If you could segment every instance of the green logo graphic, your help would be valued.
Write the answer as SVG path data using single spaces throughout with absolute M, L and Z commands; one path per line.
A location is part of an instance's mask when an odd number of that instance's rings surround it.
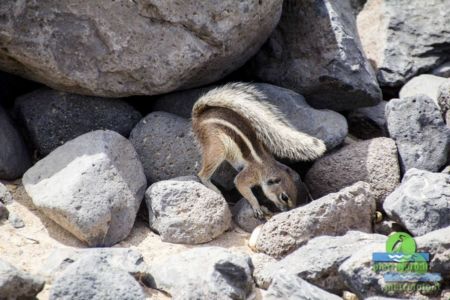
M 402 232 L 398 232 L 389 236 L 386 245 L 386 252 L 390 253 L 394 253 L 413 254 L 416 252 L 416 244 L 414 239 L 409 234 Z

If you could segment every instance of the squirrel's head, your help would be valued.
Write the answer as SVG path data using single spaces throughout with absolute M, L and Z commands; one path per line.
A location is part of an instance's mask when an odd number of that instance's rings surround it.
M 297 172 L 296 172 L 289 167 L 281 163 L 277 162 L 276 168 L 270 172 L 270 176 L 262 183 L 261 187 L 263 191 L 267 198 L 271 201 L 282 211 L 286 211 L 296 207 L 298 194 L 298 182 L 300 181 L 300 177 Z

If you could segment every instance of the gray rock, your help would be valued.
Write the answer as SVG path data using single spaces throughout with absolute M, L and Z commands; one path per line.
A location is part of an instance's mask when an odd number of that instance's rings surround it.
M 448 43 L 450 36 L 448 29 L 448 24 L 450 20 L 450 7 L 446 0 L 434 0 L 430 3 L 419 0 L 369 0 L 358 16 L 357 20 L 358 30 L 365 53 L 377 69 L 377 79 L 381 86 L 398 88 L 411 78 L 417 75 L 440 65 L 448 58 Z
M 233 219 L 236 224 L 241 228 L 246 231 L 251 233 L 256 227 L 264 223 L 265 222 L 255 217 L 252 207 L 246 199 L 242 198 L 233 206 L 232 211 Z
M 0 221 L 4 220 L 2 219 L 7 219 L 9 216 L 9 212 L 5 205 L 0 201 Z
M 383 271 L 377 272 L 372 269 L 372 252 L 385 252 L 385 242 L 382 243 L 373 243 L 356 249 L 353 255 L 341 264 L 338 271 L 346 286 L 361 299 L 365 299 L 367 297 L 385 295 L 383 288 L 385 284 L 383 276 L 384 272 Z
M 386 117 L 390 136 L 396 141 L 402 171 L 406 172 L 408 169 L 415 168 L 431 171 L 437 171 L 446 164 L 450 149 L 450 128 L 445 125 L 439 110 L 430 98 L 424 95 L 415 95 L 417 96 L 400 99 L 392 99 L 386 106 Z
M 444 120 L 449 127 L 450 125 L 450 79 L 445 82 L 439 86 L 438 95 L 437 99 L 438 105 L 444 119 Z
M 381 93 L 377 83 L 374 71 L 366 58 L 361 46 L 352 9 L 349 1 L 310 0 L 304 1 L 289 0 L 284 2 L 282 16 L 277 27 L 260 51 L 251 61 L 249 65 L 251 72 L 263 81 L 268 82 L 294 90 L 304 95 L 309 103 L 316 108 L 327 108 L 339 111 L 378 104 L 381 99 Z
M 375 106 L 369 107 L 359 108 L 350 112 L 347 117 L 349 125 L 349 129 L 350 133 L 356 137 L 363 139 L 370 139 L 372 138 L 388 136 L 387 125 L 385 115 L 385 107 L 387 103 L 386 101 L 382 101 Z
M 151 183 L 169 179 L 176 177 L 190 175 L 196 175 L 201 167 L 201 156 L 191 129 L 191 124 L 187 119 L 165 112 L 152 112 L 140 121 L 131 132 L 130 139 L 140 157 L 148 182 Z M 229 164 L 223 164 L 216 172 L 213 177 L 213 180 L 226 189 L 232 189 L 234 185 L 233 181 L 236 173 Z
M 272 284 L 264 295 L 263 299 L 266 300 L 289 299 L 296 300 L 321 300 L 325 299 L 330 300 L 341 300 L 342 298 L 330 293 L 323 290 L 292 274 L 277 274 L 274 279 Z
M 432 70 L 432 74 L 438 76 L 449 78 L 450 78 L 450 62 L 446 62 L 441 65 L 440 65 Z
M 41 89 L 25 95 L 18 98 L 15 104 L 18 115 L 22 122 L 25 126 L 32 142 L 42 156 L 46 155 L 64 143 L 88 132 L 101 129 L 115 131 L 126 137 L 127 137 L 134 126 L 141 118 L 141 114 L 128 104 L 121 100 L 96 97 L 90 97 L 55 91 L 48 89 Z
M 23 221 L 21 217 L 20 217 L 15 213 L 9 213 L 8 220 L 11 225 L 12 226 L 17 229 L 19 229 L 25 227 L 24 221 Z
M 303 96 L 293 91 L 273 85 L 261 83 L 255 83 L 254 86 L 267 97 L 267 101 L 278 107 L 294 127 L 301 131 L 323 140 L 327 146 L 327 149 L 331 149 L 342 143 L 348 132 L 347 123 L 344 117 L 339 113 L 329 110 L 320 110 L 312 108 L 305 100 Z M 157 109 L 179 115 L 185 118 L 190 118 L 193 105 L 201 95 L 218 85 L 208 87 L 190 90 L 185 92 L 178 92 L 163 96 L 157 99 L 154 109 Z
M 146 181 L 142 166 L 134 149 L 129 141 L 114 131 L 95 131 L 83 135 L 59 147 L 27 171 L 23 178 L 24 187 L 36 206 L 47 216 L 81 240 L 92 246 L 107 246 L 115 244 L 125 238 L 131 232 L 139 206 L 144 196 L 146 185 Z
M 422 252 L 426 252 L 430 253 L 431 257 L 431 261 L 429 262 L 429 266 L 430 272 L 440 273 L 445 279 L 450 280 L 450 239 L 448 238 L 450 235 L 450 225 L 448 227 L 433 231 L 415 239 L 416 243 L 417 249 Z
M 216 81 L 238 68 L 256 53 L 275 27 L 280 17 L 282 6 L 282 0 L 255 1 L 245 0 L 238 3 L 232 0 L 201 3 L 197 1 L 170 2 L 154 0 L 141 0 L 125 2 L 75 2 L 70 4 L 53 0 L 45 0 L 34 4 L 28 3 L 2 2 L 0 6 L 1 19 L 0 24 L 0 67 L 4 70 L 45 84 L 55 89 L 82 94 L 115 97 L 141 94 L 145 95 L 162 94 L 178 89 L 184 89 Z
M 195 244 L 204 243 L 212 240 L 220 235 L 230 227 L 231 221 L 231 213 L 225 200 L 221 195 L 201 184 L 197 177 L 189 176 L 158 182 L 151 185 L 145 193 L 146 202 L 149 213 L 149 219 L 150 227 L 158 233 L 163 241 L 172 243 Z
M 305 178 L 305 182 L 314 198 L 318 198 L 333 192 L 336 192 L 345 187 L 349 186 L 358 181 L 364 181 L 369 183 L 378 205 L 381 205 L 386 196 L 390 194 L 399 184 L 400 180 L 400 171 L 397 154 L 397 149 L 394 141 L 388 138 L 376 138 L 371 140 L 363 141 L 351 144 L 333 153 L 327 155 L 317 160 L 307 174 Z
M 246 254 L 240 253 L 235 253 L 223 248 L 215 247 L 204 247 L 192 249 L 170 257 L 161 262 L 155 262 L 150 268 L 150 272 L 154 279 L 153 287 L 167 292 L 172 296 L 174 300 L 181 299 L 245 299 L 251 293 L 253 284 L 252 274 L 253 268 L 250 257 Z
M 12 121 L 2 107 L 0 107 L 0 179 L 11 180 L 18 178 L 32 165 L 28 151 L 22 138 Z
M 87 253 L 71 264 L 56 278 L 52 285 L 49 298 L 51 300 L 68 299 L 80 300 L 91 299 L 95 300 L 110 299 L 127 299 L 131 300 L 140 299 L 146 299 L 143 289 L 127 269 L 129 264 L 139 264 L 143 261 L 141 256 L 140 261 L 136 261 L 136 254 L 132 251 L 126 250 L 132 257 L 128 257 L 124 252 L 116 257 L 112 256 L 110 251 L 95 251 Z
M 436 173 L 415 169 L 410 169 L 404 176 L 401 185 L 391 194 L 385 200 L 383 207 L 390 218 L 401 224 L 410 232 L 415 236 L 419 236 L 435 230 L 450 226 L 450 174 Z
M 8 190 L 5 185 L 0 182 L 0 202 L 2 202 L 4 204 L 9 204 L 13 202 L 13 198 L 11 194 Z
M 144 278 L 149 276 L 148 267 L 145 263 L 142 255 L 135 250 L 127 248 L 97 248 L 83 249 L 59 248 L 52 251 L 40 269 L 39 273 L 43 275 L 50 282 L 61 276 L 64 271 L 73 264 L 81 260 L 85 261 L 90 260 L 100 261 L 110 267 L 125 271 L 137 279 Z
M 0 259 L 0 298 L 3 299 L 13 300 L 18 299 L 26 299 L 35 297 L 43 288 L 45 283 L 42 279 L 36 276 L 28 274 L 22 271 L 17 269 L 6 261 Z
M 253 277 L 258 287 L 265 289 L 267 289 L 270 284 L 272 280 L 272 274 L 265 272 L 266 267 L 273 264 L 277 262 L 277 260 L 270 256 L 263 253 L 252 253 L 251 257 L 254 268 L 253 273 Z
M 413 97 L 421 94 L 425 95 L 432 99 L 437 106 L 438 102 L 439 90 L 440 86 L 448 81 L 450 84 L 450 79 L 428 74 L 423 74 L 413 78 L 406 83 L 401 89 L 399 93 L 399 98 Z
M 358 249 L 365 245 L 378 242 L 384 242 L 387 238 L 381 235 L 364 233 L 356 231 L 349 231 L 345 235 L 336 237 L 330 236 L 322 236 L 312 239 L 305 245 L 301 247 L 281 260 L 267 265 L 261 272 L 261 277 L 265 278 L 263 288 L 266 288 L 271 282 L 273 277 L 280 273 L 298 276 L 319 287 L 333 293 L 342 294 L 346 287 L 338 272 L 338 267 Z
M 321 235 L 340 235 L 344 234 L 349 230 L 357 230 L 365 232 L 372 232 L 372 217 L 375 212 L 375 201 L 374 197 L 370 191 L 370 186 L 366 183 L 362 182 L 358 182 L 336 193 L 330 194 L 311 203 L 287 212 L 281 213 L 273 217 L 264 224 L 258 237 L 256 243 L 257 250 L 275 257 L 281 257 L 292 252 L 307 242 L 311 238 Z

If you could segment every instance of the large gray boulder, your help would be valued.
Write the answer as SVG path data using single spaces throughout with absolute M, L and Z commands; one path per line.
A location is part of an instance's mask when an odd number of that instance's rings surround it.
M 146 299 L 146 295 L 137 280 L 132 276 L 132 272 L 141 267 L 136 267 L 143 264 L 142 257 L 135 252 L 126 249 L 122 250 L 118 249 L 112 250 L 93 250 L 85 253 L 74 262 L 67 266 L 65 270 L 58 276 L 52 284 L 49 297 L 50 300 L 57 300 L 61 299 L 72 300 L 81 300 L 90 299 L 94 300 L 113 299 L 122 299 L 131 300 Z M 135 274 L 138 278 L 140 274 Z
M 385 200 L 383 207 L 388 216 L 402 225 L 415 236 L 419 236 L 428 233 L 432 231 L 450 226 L 450 174 L 436 173 L 415 169 L 410 169 L 404 176 L 401 185 L 391 194 Z
M 291 299 L 300 300 L 321 300 L 325 299 L 330 300 L 341 300 L 342 298 L 334 294 L 329 293 L 293 274 L 288 274 L 279 273 L 275 277 L 271 285 L 268 289 L 263 298 L 265 300 Z
M 442 118 L 440 111 L 431 98 L 424 95 L 417 95 L 412 97 L 408 97 L 401 99 L 394 99 L 388 102 L 386 106 L 386 115 L 388 130 L 390 135 L 396 142 L 399 154 L 400 163 L 403 173 L 409 169 L 414 168 L 422 169 L 430 171 L 437 171 L 446 164 L 450 150 L 450 128 L 446 126 Z
M 14 300 L 19 299 L 31 299 L 35 297 L 43 288 L 45 283 L 41 278 L 33 275 L 28 274 L 22 271 L 17 269 L 6 261 L 0 259 L 0 299 Z
M 417 75 L 440 65 L 448 58 L 448 43 L 450 39 L 450 32 L 447 25 L 450 21 L 450 7 L 446 0 L 423 1 L 419 0 L 368 0 L 364 8 L 358 16 L 357 21 L 358 30 L 365 53 L 377 69 L 377 78 L 381 86 L 399 88 L 411 78 Z
M 230 227 L 231 221 L 231 213 L 227 203 L 223 196 L 201 184 L 195 175 L 157 182 L 151 185 L 145 193 L 146 202 L 149 213 L 149 221 L 150 227 L 158 233 L 165 242 L 189 244 L 196 244 L 208 242 L 222 234 Z
M 369 183 L 374 196 L 378 204 L 381 205 L 386 196 L 390 194 L 400 183 L 400 169 L 397 154 L 397 148 L 394 141 L 388 138 L 375 138 L 375 139 L 358 142 L 347 146 L 333 153 L 327 155 L 317 160 L 307 174 L 305 178 L 305 182 L 314 198 L 318 198 L 337 191 L 343 188 L 351 185 L 359 181 L 363 181 Z
M 0 179 L 11 180 L 18 178 L 31 166 L 31 162 L 29 154 L 24 142 L 21 136 L 10 118 L 2 107 L 0 107 L 0 175 Z
M 309 103 L 316 108 L 327 108 L 339 111 L 378 104 L 381 99 L 381 93 L 377 83 L 375 74 L 365 55 L 360 42 L 350 1 L 310 0 L 302 1 L 288 0 L 283 3 L 283 12 L 279 24 L 266 43 L 250 63 L 249 68 L 259 79 L 294 90 L 304 95 Z
M 253 268 L 251 260 L 248 255 L 241 253 L 236 253 L 226 249 L 218 247 L 204 247 L 189 250 L 176 255 L 170 256 L 166 260 L 157 262 L 151 265 L 150 270 L 154 280 L 152 287 L 168 292 L 172 296 L 174 300 L 185 299 L 247 299 L 252 290 L 253 283 L 252 274 Z
M 83 94 L 114 97 L 143 94 L 148 95 L 159 94 L 214 82 L 241 66 L 256 53 L 275 27 L 280 17 L 282 5 L 282 0 L 253 1 L 245 0 L 238 3 L 232 0 L 214 2 L 142 0 L 122 2 L 89 1 L 67 2 L 51 0 L 44 0 L 33 4 L 26 2 L 20 5 L 12 1 L 1 1 L 0 8 L 0 65 L 1 69 L 45 84 L 56 89 Z
M 342 143 L 348 132 L 347 123 L 344 117 L 339 113 L 329 110 L 320 110 L 312 108 L 305 100 L 303 96 L 291 90 L 273 85 L 262 83 L 251 84 L 265 95 L 268 102 L 278 107 L 292 125 L 298 130 L 311 135 L 324 141 L 328 150 L 333 148 Z M 162 96 L 155 101 L 154 109 L 169 112 L 186 118 L 190 118 L 193 105 L 198 99 L 202 95 L 218 85 L 208 87 L 195 89 L 182 92 L 178 92 Z
M 132 131 L 130 135 L 130 140 L 136 150 L 143 165 L 148 182 L 152 183 L 181 176 L 196 175 L 199 171 L 201 167 L 201 157 L 199 149 L 192 132 L 191 125 L 188 119 L 166 112 L 157 111 L 151 113 L 141 120 Z M 234 185 L 233 181 L 236 174 L 235 170 L 228 164 L 225 163 L 214 173 L 213 180 L 226 189 L 232 189 Z
M 121 100 L 96 97 L 91 97 L 55 91 L 48 89 L 41 89 L 20 97 L 16 100 L 16 111 L 20 119 L 26 128 L 28 134 L 39 153 L 43 156 L 48 154 L 59 146 L 85 133 L 96 130 L 110 130 L 115 131 L 126 137 L 127 137 L 134 126 L 141 118 L 141 114 L 128 104 Z
M 345 234 L 348 230 L 356 230 L 364 232 L 372 232 L 372 217 L 375 212 L 375 200 L 368 184 L 363 182 L 358 182 L 336 193 L 330 194 L 311 203 L 284 213 L 277 214 L 264 224 L 256 239 L 256 249 L 259 251 L 275 257 L 282 257 L 292 252 L 300 247 L 312 238 L 321 235 L 331 235 L 336 236 Z
M 264 283 L 261 287 L 266 288 L 272 281 L 273 277 L 280 273 L 294 275 L 302 278 L 315 285 L 332 293 L 341 294 L 346 288 L 345 284 L 339 274 L 338 267 L 358 249 L 365 245 L 378 242 L 384 242 L 387 238 L 382 235 L 364 233 L 356 231 L 350 231 L 342 236 L 322 236 L 312 239 L 305 245 L 290 254 L 278 262 L 269 263 L 261 272 L 260 277 L 264 278 Z
M 34 203 L 44 214 L 77 237 L 91 246 L 110 246 L 124 239 L 130 232 L 134 224 L 135 218 L 146 188 L 146 181 L 142 166 L 136 152 L 130 142 L 119 134 L 112 131 L 103 131 L 99 130 L 85 134 L 59 147 L 27 171 L 23 178 L 24 187 Z

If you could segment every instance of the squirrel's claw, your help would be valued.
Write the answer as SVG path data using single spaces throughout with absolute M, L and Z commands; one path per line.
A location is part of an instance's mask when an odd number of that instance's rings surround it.
M 255 218 L 260 219 L 258 220 L 262 220 L 266 219 L 264 217 L 264 213 L 261 208 L 254 208 L 253 210 Z

